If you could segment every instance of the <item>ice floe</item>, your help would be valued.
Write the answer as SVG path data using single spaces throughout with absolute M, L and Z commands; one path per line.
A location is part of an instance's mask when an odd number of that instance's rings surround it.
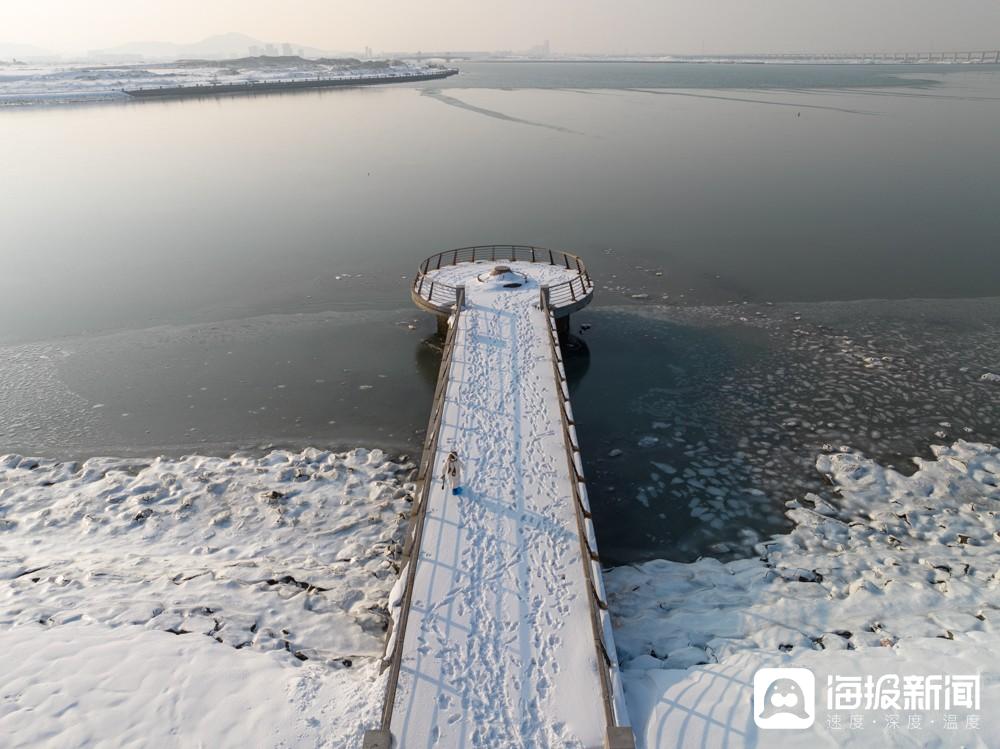
M 6 653 L 0 732 L 16 744 L 128 742 L 357 747 L 364 727 L 375 720 L 384 691 L 377 673 L 389 597 L 399 593 L 396 558 L 413 486 L 406 481 L 412 466 L 363 449 L 339 454 L 310 450 L 245 457 L 136 461 L 94 459 L 78 464 L 7 455 L 0 458 L 0 652 Z M 833 488 L 828 499 L 811 493 L 785 504 L 794 529 L 759 543 L 755 557 L 685 563 L 660 560 L 605 573 L 631 717 L 642 746 L 814 746 L 816 742 L 878 747 L 892 744 L 989 746 L 1000 730 L 1000 717 L 990 708 L 1000 697 L 1000 583 L 997 578 L 1000 484 L 1000 449 L 962 440 L 933 448 L 934 459 L 914 459 L 916 471 L 908 476 L 856 453 L 824 453 L 815 464 Z M 808 667 L 823 691 L 827 676 L 882 674 L 975 674 L 980 676 L 982 711 L 955 715 L 922 711 L 922 728 L 891 727 L 879 712 L 861 730 L 840 724 L 820 700 L 812 729 L 759 733 L 750 710 L 753 674 L 759 667 Z M 670 480 L 674 465 L 653 464 L 658 481 Z
M 129 743 L 223 746 L 350 746 L 383 693 L 375 681 L 388 615 L 386 599 L 397 578 L 399 545 L 413 487 L 407 480 L 412 465 L 391 460 L 383 452 L 357 449 L 347 453 L 275 451 L 261 457 L 189 457 L 142 462 L 100 458 L 77 464 L 7 455 L 0 457 L 0 652 L 4 652 L 0 734 L 15 745 Z
M 921 729 L 891 727 L 882 713 L 867 714 L 862 729 L 853 730 L 821 701 L 813 728 L 804 731 L 767 731 L 765 746 L 816 746 L 816 742 L 881 747 L 893 744 L 991 746 L 1000 732 L 1000 628 L 1000 584 L 997 573 L 1000 532 L 1000 451 L 989 445 L 959 441 L 950 446 L 933 447 L 934 460 L 914 459 L 918 470 L 909 477 L 857 454 L 832 453 L 821 456 L 815 466 L 834 484 L 836 499 L 827 502 L 814 494 L 786 503 L 794 529 L 757 545 L 758 556 L 724 563 L 709 557 L 687 564 L 662 560 L 611 570 L 606 577 L 631 716 L 643 746 L 752 746 L 763 741 L 750 712 L 753 673 L 760 667 L 806 667 L 814 671 L 821 686 L 832 675 L 905 674 L 980 674 L 982 710 L 974 712 L 976 728 L 967 728 L 964 710 L 957 728 L 945 724 L 945 711 L 922 710 Z
M 587 338 L 595 352 L 609 346 L 623 361 L 643 361 L 642 367 L 623 367 L 629 385 L 575 402 L 599 528 L 614 528 L 614 537 L 601 546 L 618 564 L 661 557 L 689 561 L 705 554 L 716 554 L 721 542 L 737 553 L 749 553 L 762 536 L 788 528 L 782 502 L 811 493 L 825 495 L 828 487 L 814 466 L 816 454 L 833 451 L 860 452 L 905 472 L 912 470 L 911 455 L 930 456 L 927 445 L 963 439 L 1000 444 L 1000 390 L 981 373 L 994 372 L 1000 345 L 1000 300 L 917 300 L 667 308 L 660 305 L 587 311 L 598 323 Z M 649 461 L 668 464 L 677 470 L 662 485 L 650 475 L 657 469 Z M 611 449 L 632 446 L 617 461 L 606 460 Z M 616 330 L 629 330 L 627 340 L 610 340 Z

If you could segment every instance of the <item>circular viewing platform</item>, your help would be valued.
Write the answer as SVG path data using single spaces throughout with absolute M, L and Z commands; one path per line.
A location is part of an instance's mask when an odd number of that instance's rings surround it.
M 594 286 L 586 267 L 580 257 L 563 251 L 524 245 L 487 245 L 454 249 L 432 255 L 421 263 L 411 288 L 412 299 L 418 307 L 438 315 L 448 315 L 453 311 L 461 289 L 469 288 L 474 284 L 500 285 L 507 288 L 548 287 L 548 306 L 555 318 L 563 318 L 586 306 L 592 299 Z

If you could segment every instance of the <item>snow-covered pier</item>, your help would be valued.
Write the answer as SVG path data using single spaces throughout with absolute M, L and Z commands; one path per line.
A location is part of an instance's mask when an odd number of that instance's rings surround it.
M 610 621 L 558 336 L 562 320 L 591 301 L 593 285 L 586 267 L 576 255 L 527 246 L 485 246 L 448 251 L 424 260 L 412 287 L 416 304 L 447 319 L 446 343 L 424 451 L 403 569 L 390 601 L 394 625 L 386 645 L 386 698 L 380 728 L 365 735 L 365 749 L 396 747 L 574 747 L 624 749 L 635 745 L 624 705 Z M 457 477 L 445 478 L 451 453 L 456 456 Z

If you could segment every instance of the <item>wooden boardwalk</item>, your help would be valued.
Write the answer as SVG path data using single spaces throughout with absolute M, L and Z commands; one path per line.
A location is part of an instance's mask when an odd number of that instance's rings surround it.
M 496 257 L 427 268 L 422 299 L 431 300 L 443 288 L 451 288 L 450 321 L 441 374 L 421 469 L 421 493 L 415 510 L 408 560 L 393 602 L 394 629 L 387 644 L 387 696 L 381 730 L 367 734 L 369 747 L 633 747 L 621 692 L 610 622 L 605 606 L 603 584 L 556 329 L 557 300 L 568 300 L 561 310 L 577 309 L 588 301 L 593 287 L 584 267 L 567 257 L 521 260 L 513 249 Z M 459 456 L 459 476 L 455 483 L 441 479 L 451 450 Z M 572 292 L 561 284 L 576 283 Z

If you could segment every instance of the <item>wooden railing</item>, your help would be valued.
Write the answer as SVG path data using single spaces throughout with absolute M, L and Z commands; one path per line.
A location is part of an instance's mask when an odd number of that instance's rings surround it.
M 381 730 L 388 732 L 390 728 L 403 650 L 403 644 L 413 592 L 429 495 L 433 480 L 433 470 L 437 451 L 439 434 L 445 406 L 445 398 L 450 377 L 453 354 L 459 321 L 464 305 L 464 287 L 455 287 L 455 294 L 452 298 L 454 313 L 446 337 L 423 451 L 417 477 L 420 486 L 419 497 L 412 513 L 407 539 L 403 551 L 406 567 L 406 581 L 397 622 L 393 622 L 394 629 L 387 638 L 382 670 L 390 669 L 381 719 Z
M 592 516 L 587 493 L 582 461 L 555 318 L 551 306 L 551 288 L 543 286 L 540 295 L 540 307 L 546 317 L 553 369 L 558 390 L 557 397 L 574 504 L 588 596 L 590 619 L 595 648 L 603 665 L 599 669 L 602 698 L 609 737 L 614 731 L 617 740 L 614 746 L 635 746 L 630 727 L 619 722 L 615 699 L 618 663 L 616 654 L 609 651 L 605 633 L 610 631 L 610 618 L 600 570 L 596 541 L 591 520 Z
M 492 262 L 514 261 L 538 263 L 564 267 L 568 271 L 576 273 L 569 280 L 550 286 L 549 297 L 551 307 L 556 310 L 574 305 L 588 298 L 593 290 L 593 283 L 586 267 L 581 258 L 569 252 L 525 245 L 485 245 L 459 248 L 438 253 L 421 262 L 412 285 L 414 295 L 424 300 L 434 307 L 446 307 L 454 301 L 456 287 L 436 280 L 434 272 L 446 267 L 466 262 Z

